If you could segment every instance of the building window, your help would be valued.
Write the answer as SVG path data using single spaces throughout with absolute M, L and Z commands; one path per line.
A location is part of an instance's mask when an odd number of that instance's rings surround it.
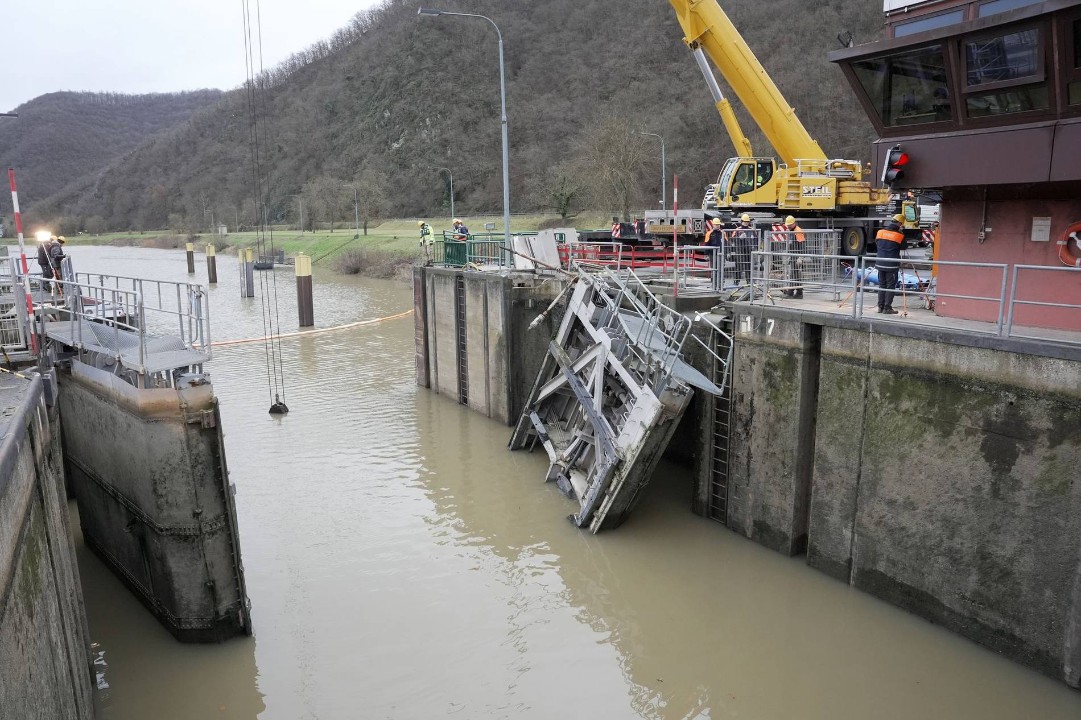
M 963 21 L 965 12 L 963 9 L 932 16 L 920 18 L 905 22 L 895 24 L 893 30 L 894 37 L 900 37 L 959 23 Z
M 1067 103 L 1070 105 L 1081 105 L 1081 78 L 1079 78 L 1081 67 L 1081 18 L 1072 21 L 1071 29 L 1073 50 L 1072 65 L 1073 71 L 1068 73 L 1068 77 L 1071 78 L 1067 86 Z
M 991 0 L 979 6 L 978 13 L 978 17 L 985 17 L 1007 11 L 1041 2 L 1043 0 Z
M 965 42 L 967 81 L 969 87 L 1029 79 L 1038 80 L 1042 79 L 1042 50 L 1039 31 L 1036 27 L 998 36 L 988 37 Z
M 1046 110 L 1049 106 L 1048 92 L 1045 84 L 1033 87 L 1005 89 L 981 94 L 970 94 L 966 96 L 966 106 L 969 117 L 976 118 L 1039 110 Z
M 947 121 L 953 118 L 943 50 L 941 46 L 931 46 L 894 55 L 853 62 L 852 67 L 858 80 L 878 113 L 883 125 L 889 127 Z

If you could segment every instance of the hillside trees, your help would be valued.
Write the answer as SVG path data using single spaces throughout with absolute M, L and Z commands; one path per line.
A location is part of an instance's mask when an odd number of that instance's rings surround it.
M 272 182 L 270 219 L 298 210 L 290 194 L 306 195 L 311 221 L 343 222 L 352 217 L 350 189 L 338 187 L 330 203 L 330 182 L 365 185 L 358 193 L 362 222 L 376 215 L 424 215 L 449 207 L 447 180 L 434 167 L 452 168 L 459 214 L 496 211 L 502 198 L 498 69 L 494 31 L 482 22 L 417 17 L 414 2 L 386 0 L 325 41 L 297 54 L 259 79 L 266 133 L 259 160 Z M 657 142 L 630 137 L 631 128 L 657 132 L 666 139 L 669 178 L 678 173 L 686 205 L 693 204 L 733 151 L 668 3 L 661 0 L 547 0 L 535 3 L 503 3 L 481 10 L 497 21 L 506 40 L 512 210 L 553 209 L 567 216 L 586 206 L 630 217 L 660 198 Z M 188 225 L 205 226 L 210 216 L 255 220 L 248 105 L 244 91 L 236 89 L 189 113 L 180 123 L 147 138 L 122 157 L 100 160 L 93 175 L 43 200 L 30 193 L 32 212 L 77 218 L 103 217 L 109 229 L 144 228 L 181 214 Z M 816 4 L 797 0 L 722 0 L 723 6 L 810 131 L 830 155 L 866 159 L 871 130 L 837 70 L 824 58 L 839 30 L 851 29 L 859 42 L 873 39 L 879 24 L 878 13 L 861 0 L 830 0 Z M 758 153 L 770 154 L 763 137 L 734 99 L 738 114 Z M 446 10 L 478 11 L 476 0 L 446 0 Z M 202 192 L 213 200 L 209 209 L 194 201 Z

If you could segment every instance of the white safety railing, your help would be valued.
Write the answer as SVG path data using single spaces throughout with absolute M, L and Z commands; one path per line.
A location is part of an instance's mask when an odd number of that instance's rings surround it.
M 210 331 L 210 311 L 203 286 L 191 283 L 182 283 L 94 273 L 75 273 L 75 284 L 83 290 L 84 313 L 94 313 L 93 304 L 104 298 L 104 293 L 109 290 L 123 290 L 134 294 L 141 301 L 137 312 L 140 319 L 140 328 L 144 335 L 166 335 L 178 337 L 183 346 L 189 349 L 204 348 L 209 360 L 211 342 Z
M 881 288 L 876 256 L 855 257 L 836 255 L 818 255 L 764 250 L 752 253 L 752 278 L 745 291 L 751 304 L 775 304 L 786 299 L 804 298 L 801 307 L 821 312 L 843 313 L 857 319 L 871 318 L 882 319 L 877 313 L 878 300 L 884 292 L 892 294 L 892 307 L 907 324 L 946 327 L 979 334 L 1081 345 L 1081 268 L 900 258 L 895 288 Z
M 1012 268 L 1005 334 L 1011 337 L 1042 339 L 1081 343 L 1081 340 L 1060 331 L 1081 327 L 1081 268 L 1049 266 L 1016 265 Z M 1021 317 L 1026 314 L 1040 316 L 1032 319 Z M 1032 321 L 1039 322 L 1039 327 L 1031 325 Z M 1026 313 L 1027 307 L 1036 309 Z M 1074 335 L 1081 336 L 1081 332 L 1074 331 Z

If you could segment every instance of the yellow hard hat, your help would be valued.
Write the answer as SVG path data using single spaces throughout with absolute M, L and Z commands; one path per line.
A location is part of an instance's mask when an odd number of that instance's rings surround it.
M 792 225 L 796 224 L 796 220 L 794 216 L 790 215 L 786 217 L 784 221 L 786 225 Z
M 421 227 L 425 224 L 423 220 L 417 222 L 418 226 L 422 226 Z
M 751 222 L 752 219 L 750 215 L 746 213 L 743 213 L 740 218 L 741 222 Z
M 903 215 L 899 214 L 892 216 L 892 220 L 898 223 L 903 223 L 904 219 Z
M 62 244 L 66 242 L 66 238 L 62 235 L 57 237 L 57 240 Z
M 461 219 L 457 218 L 455 218 L 454 217 L 453 224 L 462 224 L 462 223 Z

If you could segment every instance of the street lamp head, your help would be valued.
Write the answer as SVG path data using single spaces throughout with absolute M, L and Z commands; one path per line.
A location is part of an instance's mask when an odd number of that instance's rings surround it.
M 437 16 L 442 15 L 444 11 L 429 8 L 420 7 L 418 10 L 418 15 Z

